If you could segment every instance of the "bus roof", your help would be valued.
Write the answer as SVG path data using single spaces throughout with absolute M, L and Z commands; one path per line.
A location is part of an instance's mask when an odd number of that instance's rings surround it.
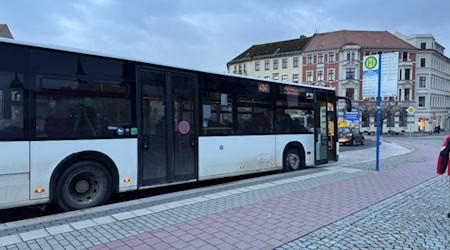
M 157 65 L 170 68 L 181 69 L 200 72 L 233 77 L 246 79 L 250 79 L 259 81 L 270 82 L 301 87 L 314 88 L 319 89 L 330 90 L 334 91 L 335 89 L 330 87 L 326 87 L 311 85 L 300 83 L 295 83 L 269 79 L 264 78 L 260 78 L 249 76 L 239 75 L 222 72 L 215 72 L 183 67 L 179 66 L 171 65 L 149 61 L 128 57 L 119 56 L 115 55 L 107 54 L 100 52 L 81 49 L 63 46 L 55 45 L 45 45 L 36 43 L 21 41 L 5 38 L 0 37 L 0 42 L 5 43 L 27 46 L 32 47 L 41 48 L 59 51 L 66 52 L 82 54 L 86 55 L 97 56 L 106 58 L 123 60 L 136 62 Z

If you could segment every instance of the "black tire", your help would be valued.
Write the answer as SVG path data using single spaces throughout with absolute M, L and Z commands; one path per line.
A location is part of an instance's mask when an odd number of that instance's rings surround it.
M 449 219 L 450 217 L 450 213 L 449 212 L 447 216 L 448 216 Z
M 283 159 L 283 165 L 285 170 L 289 171 L 293 171 L 301 169 L 305 167 L 305 163 L 304 158 L 298 149 L 294 148 L 289 148 L 284 152 Z
M 101 205 L 107 202 L 111 196 L 112 192 L 112 178 L 108 170 L 100 163 L 93 161 L 82 161 L 74 164 L 65 169 L 58 179 L 56 185 L 56 189 L 54 190 L 57 204 L 65 211 L 82 209 Z
M 351 146 L 352 144 L 352 146 L 356 146 L 356 139 L 354 138 L 352 138 Z
M 361 140 L 361 145 L 364 145 L 364 139 Z

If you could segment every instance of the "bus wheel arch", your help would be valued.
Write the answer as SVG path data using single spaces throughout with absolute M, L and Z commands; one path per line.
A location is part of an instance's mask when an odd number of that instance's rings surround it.
M 95 206 L 103 204 L 110 198 L 111 194 L 118 191 L 118 171 L 113 161 L 107 156 L 99 152 L 91 151 L 86 151 L 70 155 L 58 164 L 52 175 L 50 185 L 50 201 L 56 203 L 65 210 L 81 209 L 87 207 Z M 75 177 L 79 179 L 85 179 L 76 183 L 78 191 L 83 191 L 90 192 L 93 190 L 82 190 L 92 186 L 86 184 L 102 185 L 97 188 L 107 188 L 107 190 L 100 190 L 105 193 L 95 195 L 104 195 L 108 197 L 94 197 L 92 204 L 85 201 L 83 206 L 70 207 L 61 200 L 69 198 L 60 192 L 64 185 L 68 185 L 68 183 L 62 185 L 62 182 L 70 181 L 71 179 L 76 182 Z M 83 170 L 82 172 L 76 170 L 79 168 Z M 74 185 L 71 189 L 75 189 Z M 99 181 L 104 183 L 98 183 Z M 63 202 L 62 207 L 61 202 Z
M 285 171 L 292 171 L 299 170 L 306 167 L 306 163 L 305 152 L 304 148 L 302 144 L 298 142 L 291 142 L 286 145 L 286 146 L 283 152 L 283 167 Z

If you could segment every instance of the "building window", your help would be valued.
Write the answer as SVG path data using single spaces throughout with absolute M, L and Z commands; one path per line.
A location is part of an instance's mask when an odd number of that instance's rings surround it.
M 354 61 L 355 59 L 355 53 L 353 50 L 351 53 L 351 60 Z
M 410 99 L 410 89 L 406 89 L 404 90 L 405 92 L 405 101 L 409 101 Z
M 314 72 L 311 71 L 307 71 L 306 74 L 307 82 L 312 82 L 313 81 L 312 77 L 312 73 Z
M 238 74 L 242 74 L 242 66 L 240 63 L 239 66 Z
M 412 69 L 405 69 L 405 80 L 411 80 L 410 74 L 411 70 Z
M 260 69 L 260 63 L 261 62 L 257 61 L 255 63 L 255 71 L 259 71 Z
M 282 68 L 285 69 L 288 67 L 288 60 L 289 59 L 285 58 L 283 59 L 282 60 Z
M 355 98 L 354 97 L 354 88 L 346 88 L 346 97 L 347 97 L 351 99 Z
M 323 81 L 323 71 L 321 70 L 317 70 L 317 81 Z
M 421 107 L 425 107 L 425 97 L 423 96 L 419 96 L 419 101 L 418 106 Z
M 269 70 L 270 68 L 270 62 L 271 61 L 267 60 L 265 62 L 265 70 Z
M 309 64 L 309 65 L 313 63 L 312 60 L 312 55 L 307 55 L 307 64 Z
M 298 83 L 299 81 L 299 74 L 293 74 L 293 81 L 294 83 Z
M 279 80 L 279 74 L 273 74 L 273 80 Z
M 234 69 L 233 73 L 236 74 L 237 72 L 237 65 L 234 65 Z
M 402 59 L 402 61 L 408 61 L 408 52 L 403 52 Z
M 362 122 L 361 126 L 364 127 L 369 127 L 370 125 L 370 112 L 368 111 L 363 111 L 362 116 Z
M 334 69 L 328 69 L 328 81 L 335 81 L 335 78 Z
M 355 79 L 355 69 L 353 68 L 347 68 L 346 71 L 346 79 Z
M 246 76 L 247 73 L 246 64 L 244 64 L 244 72 L 243 72 Z
M 282 75 L 282 79 L 280 80 L 284 81 L 288 81 L 288 76 L 286 75 Z
M 395 119 L 394 114 L 393 112 L 389 110 L 387 113 L 387 127 L 394 127 L 394 125 Z
M 426 77 L 421 76 L 420 78 L 419 76 L 419 87 L 422 88 L 426 88 Z
M 299 57 L 294 57 L 293 60 L 293 67 L 296 68 L 299 66 Z
M 399 127 L 406 127 L 407 125 L 407 111 L 403 110 L 401 112 L 400 110 L 399 119 Z
M 420 66 L 422 67 L 426 67 L 426 59 L 425 58 L 421 58 Z
M 335 61 L 335 53 L 333 52 L 329 52 L 328 57 L 328 62 L 332 63 L 333 62 Z
M 420 49 L 421 48 L 422 49 L 426 49 L 426 43 L 421 43 Z
M 324 54 L 320 53 L 318 55 L 318 64 L 322 64 L 323 62 L 323 55 Z
M 273 69 L 276 70 L 278 69 L 278 59 L 274 59 L 273 62 Z

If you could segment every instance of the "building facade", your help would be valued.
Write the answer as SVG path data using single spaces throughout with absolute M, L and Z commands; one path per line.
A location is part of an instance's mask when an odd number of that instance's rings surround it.
M 262 78 L 269 78 L 275 80 L 292 82 L 297 83 L 302 82 L 302 51 L 309 38 L 302 36 L 300 38 L 291 40 L 265 44 L 255 45 L 252 46 L 234 59 L 227 63 L 227 68 L 229 73 L 252 76 Z
M 416 72 L 417 86 L 415 95 L 417 97 L 414 104 L 415 110 L 414 114 L 412 114 L 415 126 L 413 131 L 428 132 L 433 132 L 441 129 L 450 130 L 450 59 L 444 55 L 445 48 L 434 40 L 436 39 L 430 34 L 407 36 L 397 32 L 395 35 L 411 44 L 418 49 L 416 63 Z
M 376 131 L 376 97 L 363 97 L 363 68 L 362 64 L 364 56 L 394 52 L 398 52 L 399 58 L 399 64 L 398 68 L 399 76 L 397 87 L 397 96 L 389 97 L 382 97 L 381 115 L 382 131 L 398 133 L 408 131 L 408 125 L 406 109 L 414 102 L 415 76 L 414 72 L 415 68 L 417 48 L 386 31 L 357 31 L 343 30 L 332 32 L 314 34 L 303 51 L 305 83 L 312 84 L 312 83 L 335 88 L 338 95 L 349 97 L 353 102 L 356 111 L 359 115 L 359 120 L 345 121 L 352 125 L 360 127 L 363 132 L 372 133 Z M 341 112 L 338 117 L 342 120 L 346 119 L 341 107 L 337 107 Z M 326 73 L 327 78 L 323 77 Z

